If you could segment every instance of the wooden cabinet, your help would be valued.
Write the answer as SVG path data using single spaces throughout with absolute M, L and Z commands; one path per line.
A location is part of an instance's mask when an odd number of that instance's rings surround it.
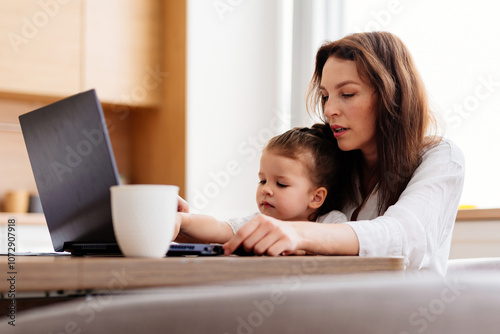
M 160 58 L 160 1 L 154 0 L 143 1 L 129 0 L 17 0 L 0 2 L 0 32 L 7 37 L 0 40 L 0 91 L 21 94 L 62 97 L 92 88 L 96 89 L 101 100 L 108 103 L 125 105 L 158 106 L 160 86 L 167 73 L 161 69 Z
M 158 105 L 160 87 L 166 75 L 160 64 L 160 1 L 114 0 L 85 0 L 83 9 L 84 35 L 83 47 L 84 53 L 84 67 L 82 71 L 83 89 L 96 88 L 101 100 L 116 104 L 151 106 Z
M 82 29 L 81 0 L 68 1 L 62 6 L 56 1 L 52 2 L 56 5 L 49 6 L 50 1 L 25 0 L 0 1 L 0 32 L 2 36 L 0 40 L 0 91 L 14 93 L 56 96 L 63 96 L 77 92 L 80 88 L 80 77 L 82 65 L 81 42 Z
M 0 166 L 0 175 L 8 175 L 9 182 L 0 182 L 0 208 L 6 191 L 19 188 L 35 191 L 36 189 L 17 119 L 19 115 L 73 94 L 92 88 L 96 88 L 108 122 L 112 123 L 110 135 L 119 170 L 132 183 L 177 184 L 181 189 L 179 194 L 184 195 L 185 176 L 186 24 L 186 0 L 17 0 L 0 2 L 0 114 L 0 156 L 4 157 Z

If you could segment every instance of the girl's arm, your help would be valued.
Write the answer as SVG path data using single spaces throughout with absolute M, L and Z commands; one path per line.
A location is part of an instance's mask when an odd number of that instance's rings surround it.
M 198 214 L 192 214 L 181 212 L 177 212 L 176 234 L 175 241 L 182 242 L 188 242 L 225 243 L 233 237 L 233 233 L 231 227 L 226 222 L 218 220 L 215 218 L 210 216 Z

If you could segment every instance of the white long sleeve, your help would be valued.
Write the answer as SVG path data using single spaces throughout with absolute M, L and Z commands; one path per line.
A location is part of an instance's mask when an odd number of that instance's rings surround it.
M 373 194 L 358 215 L 358 221 L 348 222 L 357 235 L 360 247 L 359 256 L 404 256 L 406 269 L 428 269 L 442 273 L 446 272 L 446 265 L 449 255 L 452 233 L 464 182 L 465 160 L 463 155 L 459 148 L 449 140 L 443 139 L 440 144 L 425 153 L 420 165 L 416 170 L 409 183 L 397 202 L 393 205 L 381 217 L 377 213 L 377 193 Z M 351 206 L 342 211 L 350 218 L 355 207 Z

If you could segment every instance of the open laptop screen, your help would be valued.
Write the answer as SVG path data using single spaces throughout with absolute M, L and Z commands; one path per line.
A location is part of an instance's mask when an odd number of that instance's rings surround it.
M 116 243 L 111 220 L 110 187 L 119 183 L 119 178 L 101 106 L 94 90 L 90 90 L 67 98 L 20 116 L 19 119 L 43 209 L 55 251 L 71 251 L 72 243 Z

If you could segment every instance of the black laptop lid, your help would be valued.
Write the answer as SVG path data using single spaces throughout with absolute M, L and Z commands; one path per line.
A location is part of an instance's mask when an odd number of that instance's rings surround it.
M 116 243 L 111 220 L 110 187 L 119 183 L 119 178 L 101 106 L 94 90 L 89 90 L 20 116 L 20 123 L 43 209 L 55 251 L 71 250 L 71 243 Z

